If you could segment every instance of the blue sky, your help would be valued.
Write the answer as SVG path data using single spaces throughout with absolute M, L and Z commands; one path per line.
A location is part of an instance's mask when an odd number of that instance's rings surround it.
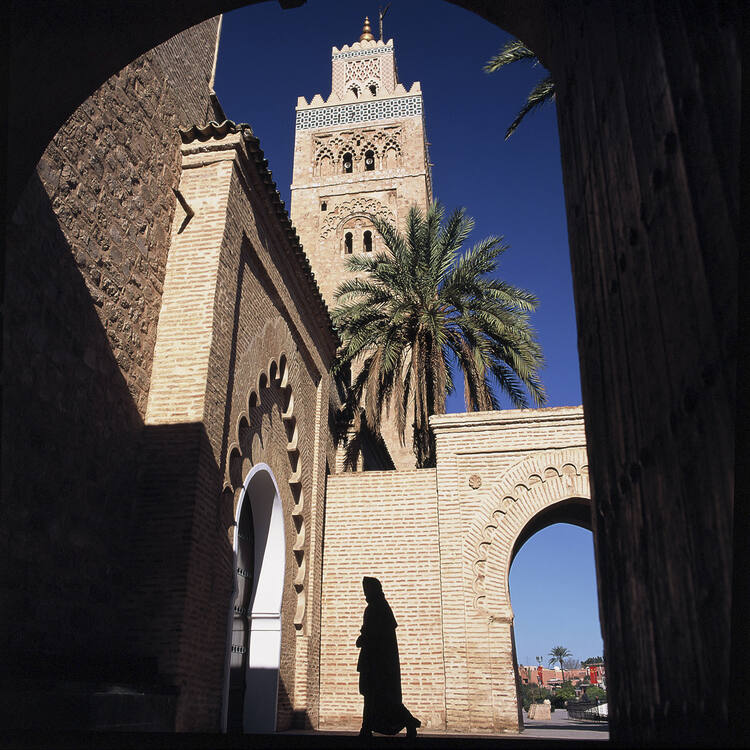
M 421 81 L 435 195 L 448 209 L 464 206 L 477 223 L 470 244 L 490 235 L 503 235 L 510 248 L 500 261 L 499 276 L 536 294 L 541 304 L 532 318 L 547 361 L 542 374 L 550 407 L 581 404 L 575 321 L 555 108 L 553 104 L 528 117 L 507 143 L 502 136 L 534 84 L 546 71 L 523 63 L 491 75 L 483 73 L 482 66 L 510 36 L 472 13 L 438 0 L 394 0 L 385 18 L 384 37 L 394 39 L 399 78 L 408 88 L 414 80 Z M 329 95 L 331 88 L 330 50 L 357 41 L 366 14 L 377 37 L 378 3 L 309 0 L 303 7 L 284 11 L 276 1 L 245 7 L 224 16 L 215 87 L 228 118 L 250 123 L 259 138 L 283 201 L 289 205 L 294 135 L 294 109 L 298 96 Z M 535 655 L 546 655 L 553 645 L 564 644 L 580 659 L 602 653 L 597 605 L 592 536 L 588 531 L 561 523 L 538 533 L 520 550 L 511 570 L 511 595 L 516 621 L 517 652 L 521 663 L 535 663 Z M 464 412 L 462 388 L 448 399 L 448 412 Z

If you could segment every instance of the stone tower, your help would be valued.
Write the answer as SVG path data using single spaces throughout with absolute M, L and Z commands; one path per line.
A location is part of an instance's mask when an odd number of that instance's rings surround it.
M 414 82 L 409 90 L 398 82 L 393 41 L 374 40 L 367 18 L 359 41 L 332 50 L 332 88 L 327 100 L 317 93 L 309 103 L 300 96 L 296 108 L 296 129 L 291 206 L 291 217 L 327 305 L 333 309 L 335 289 L 348 275 L 344 263 L 349 254 L 381 250 L 380 239 L 366 215 L 375 214 L 403 228 L 409 208 L 414 204 L 424 211 L 432 199 L 431 176 L 424 122 L 420 82 Z M 383 424 L 383 436 L 397 470 L 415 468 L 410 431 L 406 436 L 406 446 L 401 446 L 394 427 L 390 424 Z

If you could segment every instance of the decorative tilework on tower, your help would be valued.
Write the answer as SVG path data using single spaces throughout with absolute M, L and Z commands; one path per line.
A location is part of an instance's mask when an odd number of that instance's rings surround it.
M 318 93 L 308 102 L 300 96 L 296 108 L 296 132 L 290 214 L 329 309 L 335 307 L 334 291 L 349 275 L 345 268 L 346 257 L 352 253 L 376 252 L 382 249 L 382 242 L 367 215 L 375 214 L 403 228 L 409 208 L 415 204 L 424 211 L 432 199 L 431 177 L 425 130 L 422 94 L 419 82 L 414 82 L 408 90 L 398 81 L 393 41 L 373 40 L 367 20 L 360 41 L 332 50 L 332 91 L 326 100 Z M 414 468 L 410 434 L 406 435 L 407 446 L 401 446 L 394 425 L 384 421 L 383 435 L 397 469 Z

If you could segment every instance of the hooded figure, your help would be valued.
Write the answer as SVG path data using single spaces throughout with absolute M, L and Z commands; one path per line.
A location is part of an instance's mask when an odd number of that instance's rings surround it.
M 417 727 L 422 723 L 411 714 L 402 703 L 400 664 L 395 630 L 397 626 L 393 613 L 383 594 L 381 583 L 377 578 L 363 577 L 363 589 L 367 603 L 360 635 L 356 643 L 360 650 L 357 668 L 359 672 L 359 691 L 364 697 L 363 721 L 360 735 L 366 736 L 375 731 L 382 734 L 396 734 L 406 727 L 408 736 L 415 736 Z

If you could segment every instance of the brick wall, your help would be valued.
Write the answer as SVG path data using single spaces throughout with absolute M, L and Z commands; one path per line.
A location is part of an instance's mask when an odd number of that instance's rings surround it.
M 444 728 L 445 708 L 440 586 L 435 470 L 426 469 L 406 472 L 372 472 L 329 476 L 326 509 L 326 531 L 323 564 L 322 634 L 321 649 L 321 727 L 357 728 L 361 725 L 362 699 L 358 691 L 357 650 L 355 645 L 361 626 L 365 603 L 361 582 L 364 575 L 378 577 L 399 626 L 396 631 L 401 661 L 403 702 L 426 728 Z
M 231 542 L 238 503 L 250 468 L 260 462 L 269 466 L 278 485 L 284 514 L 285 570 L 281 609 L 281 651 L 277 728 L 284 729 L 295 723 L 312 725 L 315 716 L 307 707 L 317 701 L 317 641 L 319 628 L 312 613 L 319 609 L 320 529 L 324 488 L 328 394 L 328 367 L 335 345 L 323 304 L 301 263 L 296 263 L 290 237 L 276 215 L 280 205 L 255 139 L 217 129 L 199 141 L 186 134 L 180 190 L 194 215 L 185 223 L 179 213 L 174 220 L 155 355 L 154 374 L 146 421 L 151 426 L 199 423 L 206 436 L 202 449 L 217 469 L 215 477 L 184 500 L 193 510 L 186 567 L 151 568 L 143 572 L 153 588 L 167 594 L 176 613 L 170 649 L 159 656 L 173 683 L 181 685 L 176 728 L 187 730 L 216 729 L 220 724 L 233 574 Z M 144 550 L 161 542 L 150 534 L 141 540 Z
M 512 611 L 506 583 L 516 540 L 535 517 L 547 508 L 570 497 L 589 498 L 586 461 L 583 413 L 579 406 L 435 416 L 430 419 L 436 435 L 441 574 L 444 619 L 447 723 L 451 730 L 479 732 L 518 731 L 522 726 L 516 695 L 516 675 Z M 571 461 L 579 471 L 572 480 L 561 469 Z
M 356 640 L 364 607 L 361 583 L 363 574 L 379 577 L 400 626 L 397 632 L 401 652 L 404 702 L 429 728 L 458 732 L 518 732 L 522 727 L 517 688 L 513 619 L 507 582 L 513 556 L 528 534 L 550 523 L 569 520 L 590 527 L 588 471 L 581 407 L 556 408 L 447 415 L 431 418 L 437 445 L 437 468 L 428 470 L 343 474 L 329 478 L 323 577 L 321 667 L 321 726 L 356 727 L 361 720 L 361 699 L 358 693 Z
M 218 117 L 208 92 L 217 28 L 216 18 L 175 37 L 131 64 L 84 103 L 51 143 L 21 201 L 11 227 L 5 338 L 7 375 L 3 406 L 3 496 L 17 499 L 3 508 L 10 563 L 2 572 L 13 622 L 3 622 L 5 646 L 16 658 L 18 674 L 76 676 L 147 683 L 150 689 L 177 690 L 176 729 L 211 731 L 220 728 L 229 612 L 233 580 L 232 523 L 248 461 L 269 463 L 278 481 L 286 516 L 287 571 L 283 598 L 279 727 L 316 722 L 322 529 L 326 458 L 333 454 L 328 433 L 329 384 L 327 370 L 335 345 L 326 313 L 256 143 L 203 165 L 204 154 L 182 156 L 179 130 Z M 190 222 L 174 196 L 179 188 L 195 212 Z M 294 449 L 285 416 L 292 396 L 294 400 Z M 36 673 L 28 657 L 38 654 Z
M 74 112 L 47 147 L 8 227 L 4 329 L 2 492 L 2 544 L 9 551 L 1 575 L 6 598 L 2 623 L 3 650 L 16 656 L 23 674 L 58 672 L 71 677 L 98 658 L 111 662 L 126 644 L 119 636 L 121 591 L 128 566 L 130 525 L 133 520 L 137 453 L 146 406 L 168 246 L 180 163 L 178 125 L 214 116 L 207 83 L 211 72 L 218 19 L 212 19 L 188 30 L 139 58 L 105 83 Z M 106 667 L 98 672 L 114 675 L 118 667 Z

